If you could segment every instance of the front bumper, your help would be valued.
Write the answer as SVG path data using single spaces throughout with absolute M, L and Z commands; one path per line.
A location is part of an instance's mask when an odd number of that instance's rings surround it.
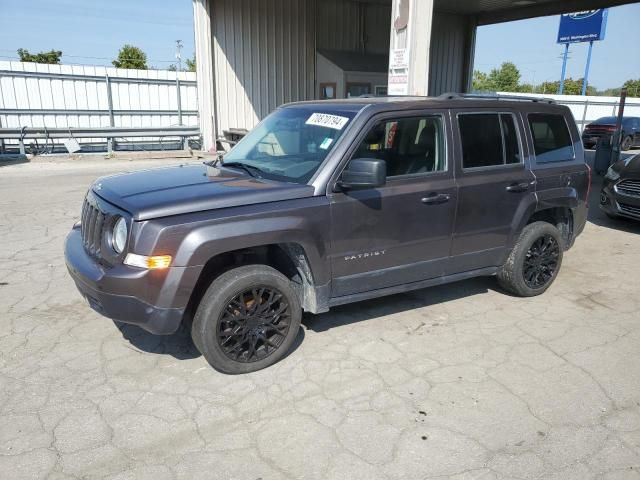
M 640 197 L 622 194 L 616 191 L 615 186 L 615 182 L 605 179 L 601 191 L 599 205 L 601 210 L 610 215 L 624 217 L 637 220 L 640 220 Z
M 146 270 L 124 265 L 118 265 L 108 268 L 101 265 L 88 255 L 83 246 L 79 227 L 75 227 L 68 235 L 65 244 L 65 259 L 69 272 L 79 291 L 88 302 L 90 307 L 102 315 L 115 320 L 136 325 L 154 334 L 172 334 L 178 329 L 183 318 L 191 292 L 200 272 L 200 268 L 192 267 L 172 267 L 162 270 Z

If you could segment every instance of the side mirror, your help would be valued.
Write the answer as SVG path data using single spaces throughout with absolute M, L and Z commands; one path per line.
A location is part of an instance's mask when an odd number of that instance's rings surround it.
M 386 181 L 386 162 L 380 159 L 366 158 L 360 158 L 358 159 L 352 159 L 345 170 L 343 171 L 338 184 L 342 189 L 351 189 L 376 188 L 385 185 Z

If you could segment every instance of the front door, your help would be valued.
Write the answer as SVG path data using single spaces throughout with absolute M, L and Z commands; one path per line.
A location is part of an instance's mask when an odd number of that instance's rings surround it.
M 481 110 L 474 112 L 454 112 L 453 121 L 458 139 L 456 153 L 456 173 L 459 197 L 451 252 L 452 258 L 450 273 L 457 273 L 489 267 L 499 266 L 505 258 L 519 208 L 528 203 L 528 196 L 535 196 L 535 177 L 525 163 L 519 118 L 512 112 L 486 112 Z
M 370 122 L 348 158 L 376 158 L 385 160 L 387 167 L 387 184 L 380 188 L 332 192 L 329 196 L 331 208 L 331 234 L 332 298 L 443 276 L 447 267 L 457 196 L 456 188 L 447 152 L 447 145 L 450 141 L 445 112 L 429 112 L 378 117 Z

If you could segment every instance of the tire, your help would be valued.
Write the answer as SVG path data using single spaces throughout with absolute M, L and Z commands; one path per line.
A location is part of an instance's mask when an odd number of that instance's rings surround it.
M 288 353 L 298 333 L 302 314 L 300 303 L 289 279 L 273 268 L 265 265 L 247 265 L 227 271 L 213 281 L 202 298 L 194 316 L 191 333 L 195 345 L 212 367 L 221 372 L 229 374 L 238 374 L 251 372 L 265 368 L 276 363 Z
M 627 151 L 631 148 L 633 144 L 633 140 L 631 136 L 625 136 L 622 141 L 621 143 L 621 147 L 620 147 L 622 151 Z
M 539 221 L 527 225 L 523 230 L 509 256 L 497 275 L 498 283 L 507 291 L 517 296 L 528 297 L 539 295 L 546 291 L 556 278 L 562 263 L 563 251 L 563 242 L 559 230 L 554 226 L 546 222 Z

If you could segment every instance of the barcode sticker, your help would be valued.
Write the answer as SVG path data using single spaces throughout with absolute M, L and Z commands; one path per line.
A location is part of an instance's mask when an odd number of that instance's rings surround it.
M 321 113 L 313 113 L 307 120 L 305 123 L 310 125 L 314 125 L 324 127 L 340 130 L 344 127 L 349 120 L 349 118 L 336 115 Z

